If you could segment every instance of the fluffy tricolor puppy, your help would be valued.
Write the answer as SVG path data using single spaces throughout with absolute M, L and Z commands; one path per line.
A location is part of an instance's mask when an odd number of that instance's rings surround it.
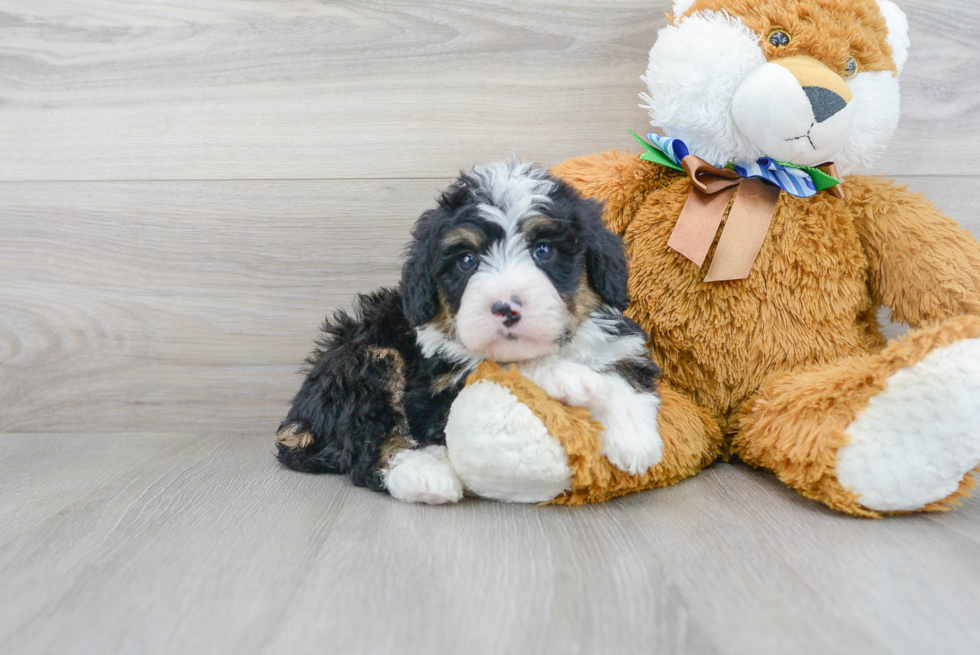
M 653 126 L 668 126 L 668 135 L 683 140 L 694 154 L 716 166 L 754 162 L 762 156 L 809 167 L 833 161 L 843 177 L 870 165 L 881 153 L 897 125 L 900 111 L 899 74 L 908 56 L 908 20 L 892 1 L 856 2 L 849 0 L 674 0 L 673 7 L 674 23 L 661 30 L 650 54 L 645 80 L 650 93 L 643 95 Z M 882 49 L 875 27 L 888 31 L 887 46 Z
M 359 297 L 354 317 L 340 311 L 322 327 L 325 335 L 308 361 L 311 368 L 278 434 L 278 459 L 294 470 L 351 474 L 354 482 L 408 501 L 437 503 L 459 501 L 464 491 L 446 454 L 444 431 L 450 407 L 468 375 L 483 360 L 517 364 L 521 372 L 560 402 L 586 408 L 604 425 L 603 452 L 617 467 L 635 474 L 661 461 L 662 443 L 655 428 L 659 401 L 654 388 L 660 371 L 647 355 L 647 334 L 621 313 L 628 303 L 626 263 L 622 241 L 603 227 L 600 204 L 583 198 L 569 186 L 531 165 L 511 161 L 480 167 L 462 175 L 416 223 L 399 287 Z

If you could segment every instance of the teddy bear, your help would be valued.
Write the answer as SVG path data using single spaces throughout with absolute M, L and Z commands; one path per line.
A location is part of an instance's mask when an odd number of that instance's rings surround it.
M 600 456 L 601 427 L 579 409 L 563 407 L 508 368 L 486 363 L 473 375 L 453 406 L 446 432 L 449 455 L 464 482 L 479 495 L 570 504 L 593 502 L 682 480 L 721 458 L 769 470 L 798 493 L 843 513 L 863 517 L 950 509 L 975 485 L 971 473 L 980 461 L 980 242 L 922 197 L 883 179 L 856 174 L 870 167 L 898 125 L 899 78 L 910 47 L 907 16 L 890 0 L 678 0 L 650 52 L 643 98 L 656 131 L 642 139 L 641 155 L 613 151 L 565 161 L 551 172 L 604 205 L 604 221 L 625 241 L 631 268 L 629 316 L 649 333 L 651 354 L 663 370 L 657 430 L 663 442 L 662 460 L 643 474 L 627 475 Z M 886 342 L 876 318 L 882 305 L 913 330 L 900 340 Z M 475 420 L 490 391 L 497 393 L 495 420 Z

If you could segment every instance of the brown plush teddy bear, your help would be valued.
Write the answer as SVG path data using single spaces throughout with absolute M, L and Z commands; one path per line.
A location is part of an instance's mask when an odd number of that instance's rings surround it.
M 567 490 L 551 502 L 578 504 L 679 481 L 719 458 L 733 457 L 772 471 L 801 494 L 842 512 L 862 516 L 947 509 L 974 484 L 969 472 L 980 464 L 980 243 L 921 197 L 884 180 L 853 174 L 875 159 L 898 124 L 899 77 L 909 47 L 907 17 L 889 0 L 675 0 L 672 19 L 651 50 L 645 98 L 654 125 L 666 134 L 649 134 L 642 157 L 614 152 L 569 160 L 552 171 L 586 195 L 604 201 L 607 226 L 625 238 L 631 265 L 629 315 L 650 333 L 652 354 L 664 370 L 656 428 L 663 443 L 663 460 L 640 476 L 629 476 L 600 457 L 601 427 L 580 410 L 559 405 L 514 372 L 484 363 L 454 404 L 446 434 L 452 461 L 480 463 L 471 471 L 459 465 L 461 478 L 482 480 L 481 495 L 513 499 L 515 490 L 556 479 Z M 493 467 L 483 444 L 499 442 L 500 424 L 525 435 L 513 466 L 500 466 L 496 477 L 480 478 Z M 898 342 L 885 342 L 876 318 L 881 305 L 916 330 Z M 527 406 L 532 412 L 474 423 L 492 396 L 500 413 Z M 549 453 L 541 462 L 528 462 L 531 453 Z
M 553 171 L 585 194 L 604 201 L 608 225 L 626 240 L 631 263 L 631 317 L 650 333 L 652 353 L 665 372 L 661 392 L 693 401 L 691 408 L 658 418 L 662 430 L 673 421 L 690 431 L 707 409 L 715 423 L 675 445 L 665 438 L 665 460 L 650 472 L 666 483 L 692 474 L 717 457 L 734 457 L 772 471 L 801 494 L 858 517 L 948 508 L 974 484 L 969 472 L 980 464 L 980 243 L 923 198 L 885 180 L 852 174 L 875 159 L 898 124 L 898 80 L 909 46 L 906 16 L 889 0 L 677 0 L 672 18 L 650 53 L 647 103 L 652 120 L 669 138 L 651 134 L 644 157 L 613 152 L 569 160 Z M 916 331 L 896 342 L 885 342 L 875 316 L 882 305 Z

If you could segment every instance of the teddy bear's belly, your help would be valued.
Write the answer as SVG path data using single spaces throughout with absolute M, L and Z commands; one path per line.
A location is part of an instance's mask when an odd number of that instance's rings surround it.
M 634 303 L 628 313 L 652 334 L 654 357 L 663 368 L 665 382 L 688 393 L 726 424 L 768 376 L 879 349 L 883 344 L 866 281 L 866 258 L 851 220 L 841 220 L 839 203 L 825 210 L 783 195 L 761 252 L 747 280 L 702 284 L 711 256 L 701 269 L 665 246 L 674 222 L 659 222 L 658 228 L 626 235 L 631 251 L 636 251 L 630 283 Z M 664 261 L 637 267 L 635 261 L 649 258 L 651 253 L 663 253 Z M 662 271 L 654 278 L 650 271 Z

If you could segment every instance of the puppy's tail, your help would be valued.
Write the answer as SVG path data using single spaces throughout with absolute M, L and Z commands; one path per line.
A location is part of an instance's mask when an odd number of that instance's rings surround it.
M 383 445 L 390 435 L 404 432 L 404 409 L 402 405 L 405 383 L 403 348 L 414 348 L 414 336 L 403 315 L 400 293 L 393 289 L 383 289 L 372 294 L 358 296 L 354 316 L 339 311 L 323 325 L 323 336 L 308 361 L 310 368 L 285 420 L 280 424 L 276 439 L 277 457 L 285 466 L 298 471 L 313 473 L 350 473 L 354 484 L 380 490 L 384 487 L 381 475 Z

